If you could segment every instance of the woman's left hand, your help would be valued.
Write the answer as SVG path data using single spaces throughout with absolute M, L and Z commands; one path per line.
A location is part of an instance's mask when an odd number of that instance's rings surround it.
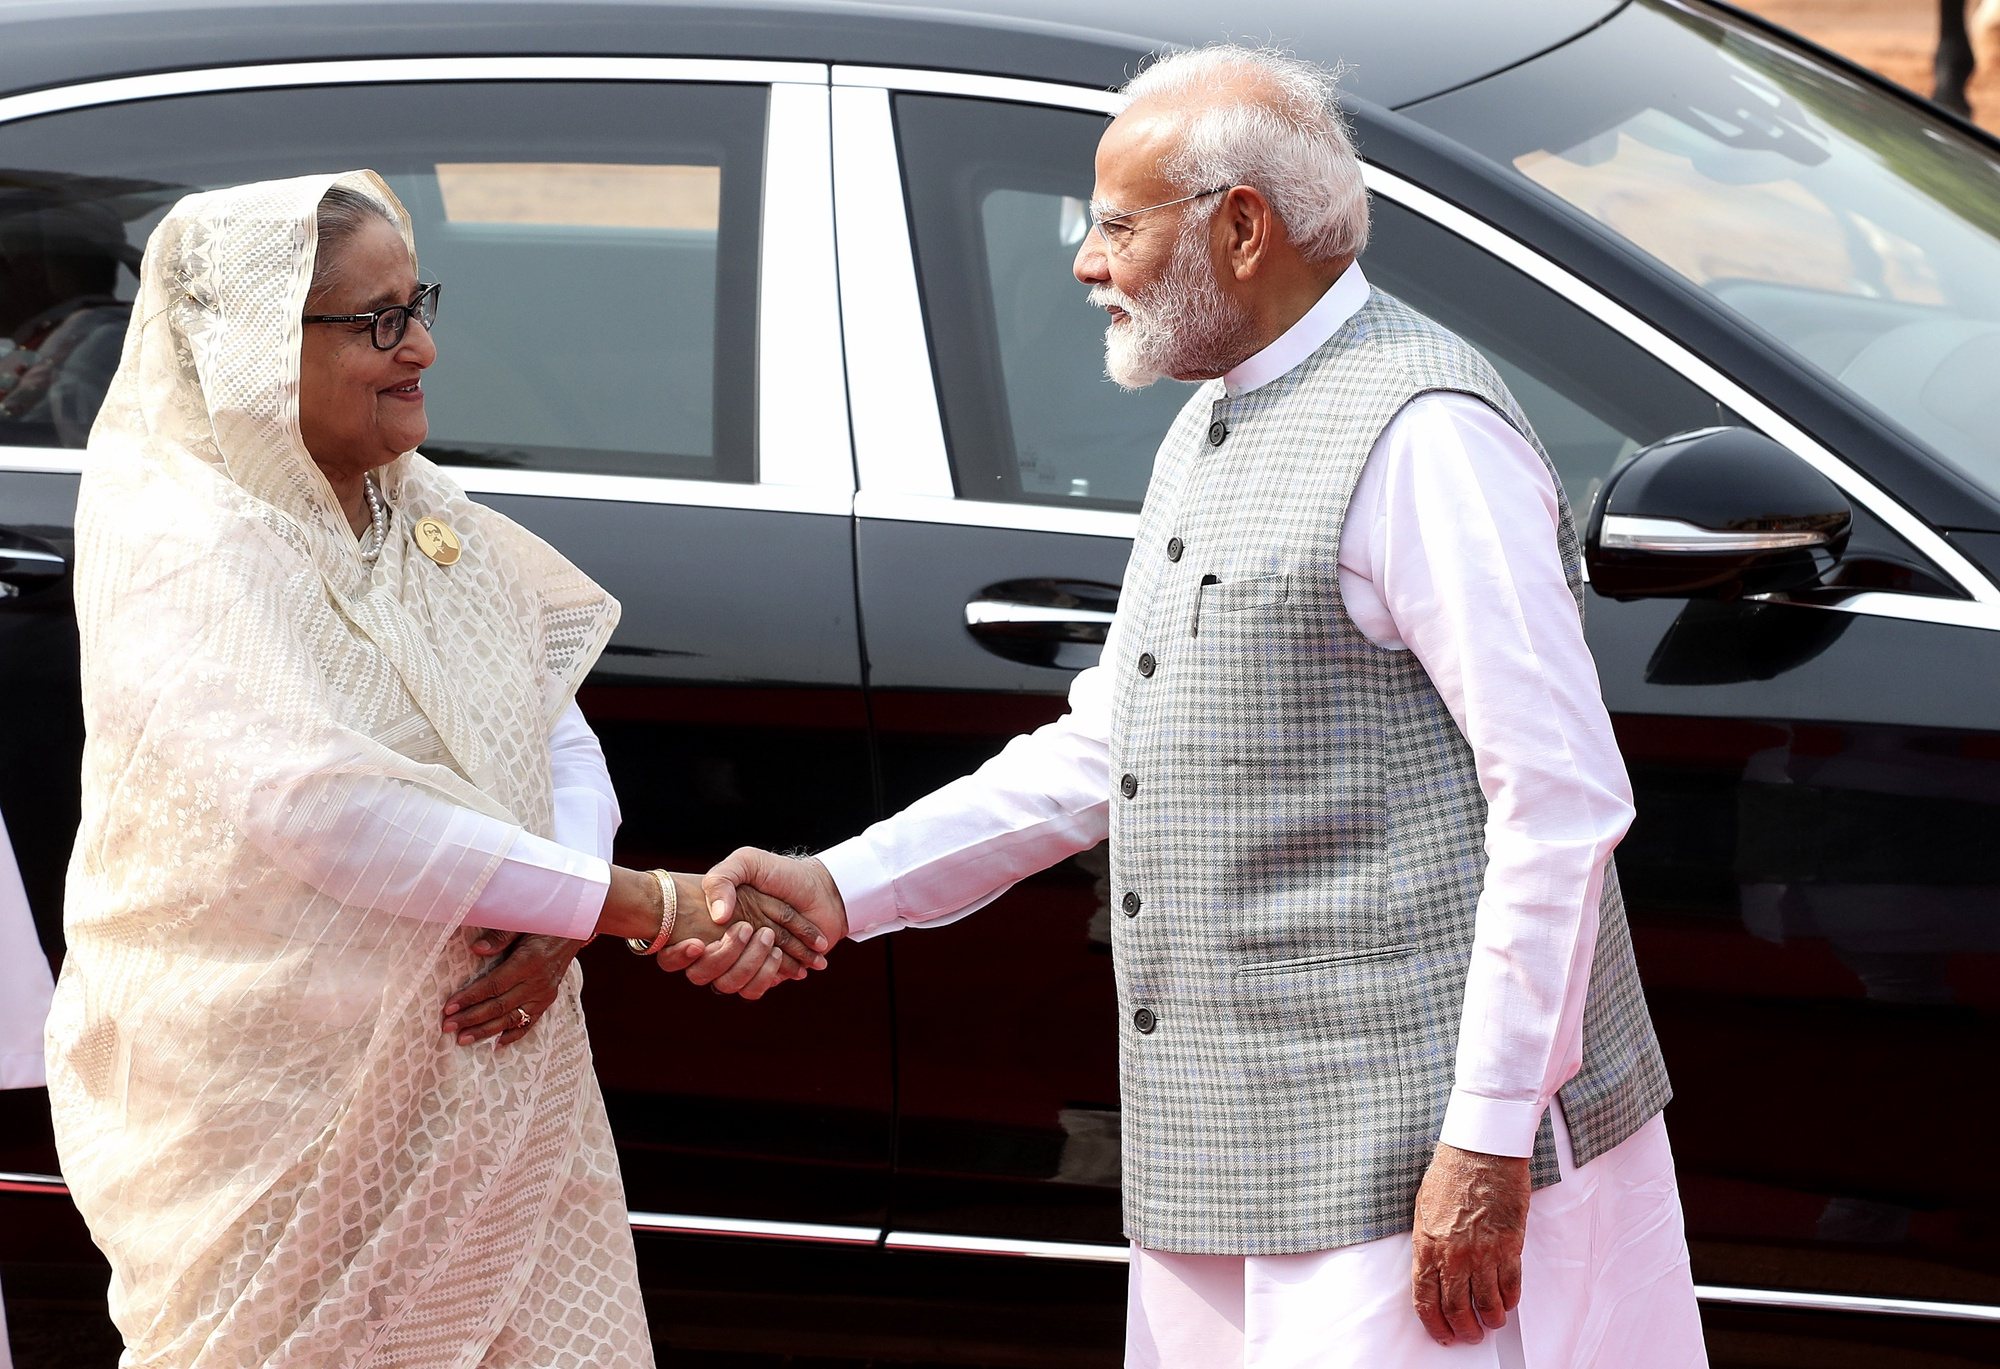
M 497 1046 L 508 1046 L 523 1038 L 557 998 L 560 984 L 572 960 L 587 942 L 547 936 L 484 931 L 473 944 L 474 953 L 497 957 L 494 964 L 459 989 L 444 1007 L 442 1029 L 464 1046 L 497 1036 Z M 524 1010 L 528 1021 L 520 1021 Z

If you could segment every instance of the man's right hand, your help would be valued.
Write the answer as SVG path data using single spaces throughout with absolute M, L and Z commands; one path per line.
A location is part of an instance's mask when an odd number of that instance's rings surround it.
M 714 921 L 721 926 L 737 916 L 739 896 L 751 901 L 760 894 L 788 905 L 818 928 L 827 949 L 846 936 L 848 928 L 843 898 L 826 868 L 817 859 L 785 857 L 756 848 L 740 848 L 711 870 L 701 883 Z M 785 966 L 760 953 L 744 954 L 751 944 L 737 936 L 726 936 L 711 945 L 687 971 L 690 981 L 750 999 L 758 998 L 788 976 Z

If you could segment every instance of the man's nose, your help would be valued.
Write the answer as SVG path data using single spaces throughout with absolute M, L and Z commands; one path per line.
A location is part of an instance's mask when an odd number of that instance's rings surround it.
M 1073 275 L 1081 284 L 1096 285 L 1109 282 L 1108 261 L 1100 234 L 1094 227 L 1086 232 L 1073 263 Z

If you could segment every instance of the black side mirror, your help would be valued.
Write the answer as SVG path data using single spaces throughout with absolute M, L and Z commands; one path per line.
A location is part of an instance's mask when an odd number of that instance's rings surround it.
M 1656 598 L 1723 599 L 1800 590 L 1820 581 L 1845 549 L 1853 520 L 1851 506 L 1833 482 L 1768 437 L 1729 426 L 1676 435 L 1640 450 L 1609 476 L 1593 507 L 1586 531 L 1585 553 L 1591 584 L 1600 593 L 1616 599 Z

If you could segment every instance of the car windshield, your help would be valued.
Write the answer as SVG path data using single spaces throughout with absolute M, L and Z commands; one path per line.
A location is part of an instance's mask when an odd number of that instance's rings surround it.
M 2000 164 L 1991 145 L 1786 47 L 1740 19 L 1663 0 L 1638 0 L 1610 22 L 1530 64 L 1403 111 L 1515 170 L 1612 229 L 1863 398 L 1987 489 L 2000 489 Z

